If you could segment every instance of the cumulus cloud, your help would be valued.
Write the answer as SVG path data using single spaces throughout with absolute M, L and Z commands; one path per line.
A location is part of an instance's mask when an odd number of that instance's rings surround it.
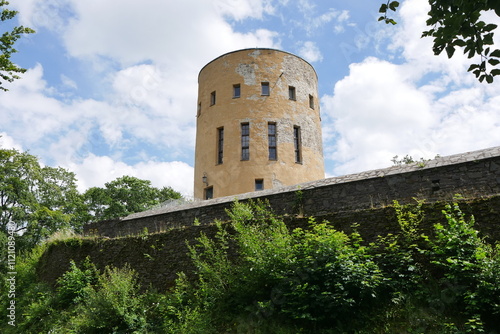
M 179 192 L 185 196 L 193 196 L 193 178 L 194 168 L 185 163 L 177 161 L 167 162 L 156 162 L 154 161 L 142 162 L 132 165 L 119 161 L 108 156 L 97 156 L 91 153 L 79 164 L 73 163 L 69 163 L 66 167 L 75 172 L 78 177 L 78 187 L 81 192 L 91 187 L 103 187 L 105 183 L 125 175 L 132 176 L 151 181 L 153 186 L 160 187 L 168 186 Z
M 320 50 L 314 42 L 310 41 L 305 41 L 300 47 L 297 54 L 309 62 L 316 62 L 320 61 L 324 58 L 323 57 Z
M 404 2 L 401 11 L 400 29 L 392 37 L 392 49 L 396 52 L 401 52 L 400 56 L 403 61 L 398 65 L 372 57 L 351 65 L 349 75 L 337 82 L 332 95 L 323 96 L 324 130 L 327 140 L 325 144 L 326 159 L 335 160 L 334 168 L 327 173 L 338 175 L 389 166 L 392 156 L 409 154 L 415 158 L 433 158 L 436 154 L 447 155 L 494 146 L 500 144 L 500 107 L 498 93 L 500 85 L 497 81 L 491 85 L 479 84 L 475 78 L 466 71 L 469 60 L 459 55 L 450 60 L 444 57 L 437 57 L 432 54 L 431 41 L 420 38 L 420 34 L 425 28 L 425 16 L 428 10 L 425 3 L 410 0 Z
M 19 151 L 21 151 L 23 150 L 21 145 L 15 141 L 16 140 L 8 135 L 8 134 L 4 132 L 0 132 L 0 148 L 3 149 L 15 149 Z

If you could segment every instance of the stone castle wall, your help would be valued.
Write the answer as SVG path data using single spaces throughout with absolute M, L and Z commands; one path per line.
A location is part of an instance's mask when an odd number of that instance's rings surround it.
M 392 203 L 393 199 L 405 203 L 414 202 L 414 197 L 427 201 L 423 208 L 425 217 L 421 227 L 426 234 L 436 222 L 446 223 L 441 211 L 445 203 L 452 199 L 454 194 L 461 193 L 466 199 L 459 201 L 460 207 L 467 216 L 474 214 L 476 227 L 488 241 L 500 240 L 500 147 L 446 157 L 427 162 L 425 166 L 416 164 L 386 168 L 266 191 L 257 192 L 238 196 L 238 200 L 267 199 L 277 214 L 283 214 L 288 227 L 306 227 L 309 216 L 319 221 L 327 220 L 338 230 L 350 232 L 354 222 L 357 230 L 365 241 L 372 241 L 378 236 L 399 231 Z M 210 237 L 216 233 L 216 225 L 210 224 L 215 219 L 224 220 L 228 218 L 225 210 L 230 208 L 236 197 L 228 197 L 187 204 L 180 208 L 167 208 L 135 214 L 120 220 L 90 224 L 85 227 L 86 234 L 114 237 L 119 236 L 129 236 L 122 238 L 79 238 L 51 243 L 40 260 L 37 272 L 39 280 L 52 284 L 68 269 L 71 260 L 81 264 L 87 257 L 102 271 L 106 266 L 122 267 L 126 265 L 135 270 L 142 288 L 154 287 L 160 291 L 172 287 L 179 271 L 185 272 L 190 277 L 194 269 L 188 254 L 187 243 L 195 245 L 197 236 L 203 233 Z M 143 233 L 146 227 L 151 234 Z M 195 220 L 200 224 L 193 224 Z
M 493 196 L 500 194 L 500 146 L 488 149 L 438 158 L 425 163 L 397 166 L 338 177 L 329 178 L 297 185 L 185 204 L 180 206 L 137 213 L 121 219 L 84 225 L 84 234 L 111 237 L 135 235 L 143 233 L 146 228 L 149 233 L 160 232 L 183 226 L 192 226 L 194 222 L 204 225 L 211 223 L 216 219 L 227 220 L 226 211 L 235 200 L 243 201 L 251 199 L 266 199 L 276 213 L 292 216 L 312 216 L 320 219 L 334 215 L 376 208 L 382 208 L 397 200 L 402 203 L 411 203 L 415 198 L 424 199 L 430 203 L 442 200 L 451 200 L 456 193 L 468 198 L 477 198 Z

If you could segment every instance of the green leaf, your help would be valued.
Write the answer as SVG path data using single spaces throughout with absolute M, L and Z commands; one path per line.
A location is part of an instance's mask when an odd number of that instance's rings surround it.
M 490 55 L 490 57 L 496 57 L 500 58 L 500 49 L 497 49 L 493 51 Z
M 469 72 L 476 68 L 479 68 L 479 65 L 475 64 L 471 64 L 468 69 L 467 71 L 469 71 Z
M 453 43 L 453 45 L 461 47 L 465 47 L 467 44 L 464 40 L 458 39 L 456 39 Z
M 495 24 L 490 24 L 486 25 L 483 29 L 485 31 L 489 32 L 497 28 L 497 25 Z
M 487 83 L 491 84 L 493 81 L 493 76 L 491 75 L 486 75 L 486 79 Z
M 446 48 L 446 50 L 448 58 L 452 58 L 455 51 L 455 49 L 453 45 L 448 45 Z
M 393 1 L 389 4 L 389 8 L 393 11 L 396 11 L 396 8 L 399 7 L 399 2 L 397 1 Z
M 489 64 L 493 66 L 494 66 L 500 63 L 500 60 L 492 58 L 491 57 L 488 61 Z
M 488 45 L 492 45 L 494 44 L 493 37 L 493 33 L 490 33 L 486 34 L 483 38 L 483 44 Z
M 379 10 L 379 13 L 385 13 L 387 12 L 387 8 L 388 8 L 387 4 L 382 4 Z
M 490 72 L 492 76 L 500 75 L 500 69 L 492 69 L 494 70 L 490 70 L 492 71 Z

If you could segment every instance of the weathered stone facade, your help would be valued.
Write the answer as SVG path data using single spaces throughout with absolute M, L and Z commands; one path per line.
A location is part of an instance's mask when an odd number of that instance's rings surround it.
M 317 78 L 314 68 L 304 60 L 292 54 L 278 50 L 257 48 L 241 50 L 225 54 L 210 62 L 199 72 L 199 83 L 194 183 L 194 197 L 200 199 L 215 198 L 251 192 L 259 186 L 263 189 L 271 189 L 324 178 L 324 169 Z M 243 124 L 247 126 L 246 130 L 242 129 Z M 244 139 L 244 131 L 248 134 Z

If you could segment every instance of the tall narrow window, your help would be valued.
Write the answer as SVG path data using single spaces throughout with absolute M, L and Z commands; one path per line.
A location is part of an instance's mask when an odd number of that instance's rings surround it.
M 311 109 L 314 109 L 314 97 L 311 95 L 309 95 L 309 105 Z
M 217 129 L 218 134 L 217 147 L 217 153 L 218 151 L 217 158 L 217 162 L 218 164 L 222 164 L 223 162 L 223 153 L 224 135 L 224 128 L 222 127 Z
M 255 191 L 259 191 L 264 190 L 264 180 L 262 179 L 255 179 Z
M 295 87 L 289 86 L 289 99 L 292 100 L 296 100 L 296 92 Z
M 210 99 L 210 103 L 211 107 L 213 105 L 215 105 L 216 101 L 216 93 L 214 90 L 211 94 Z
M 261 85 L 261 95 L 269 96 L 270 95 L 270 91 L 269 82 L 262 82 Z
M 212 186 L 205 188 L 204 193 L 205 191 L 205 200 L 212 199 L 213 197 L 213 186 Z
M 241 126 L 241 147 L 242 151 L 241 156 L 241 160 L 249 160 L 249 123 L 242 123 Z
M 198 105 L 197 110 L 197 116 L 200 116 L 201 112 L 201 101 Z
M 277 150 L 276 129 L 276 123 L 268 123 L 268 140 L 269 156 L 269 160 L 277 160 Z
M 236 84 L 234 85 L 233 86 L 233 98 L 239 98 L 241 94 L 241 88 L 240 84 Z
M 302 162 L 301 155 L 301 134 L 300 127 L 298 126 L 294 126 L 294 137 L 295 161 L 296 163 L 300 163 Z

